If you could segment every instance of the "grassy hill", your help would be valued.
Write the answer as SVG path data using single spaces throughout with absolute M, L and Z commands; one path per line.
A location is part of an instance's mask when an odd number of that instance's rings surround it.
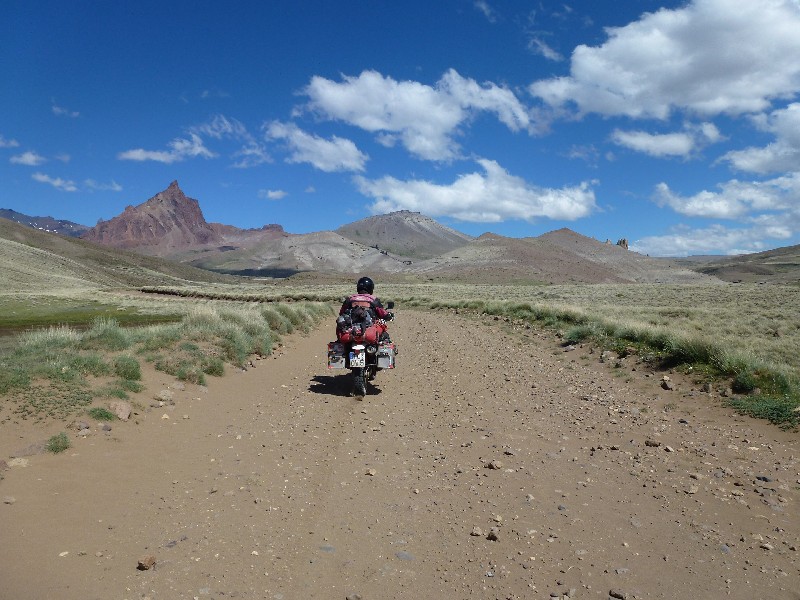
M 0 219 L 0 291 L 50 291 L 54 289 L 82 289 L 102 287 L 135 287 L 147 285 L 166 285 L 186 281 L 215 283 L 234 282 L 235 278 L 164 260 L 93 244 L 79 239 L 63 237 L 35 230 L 5 219 Z

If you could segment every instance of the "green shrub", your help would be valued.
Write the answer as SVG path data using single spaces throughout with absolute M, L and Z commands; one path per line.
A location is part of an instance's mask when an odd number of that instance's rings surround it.
M 218 357 L 207 357 L 204 361 L 202 365 L 202 369 L 203 373 L 213 376 L 220 377 L 224 375 L 224 362 Z
M 142 391 L 146 388 L 141 382 L 129 380 L 121 379 L 117 381 L 117 385 L 122 389 L 131 392 L 137 393 Z
M 124 380 L 129 381 L 139 381 L 141 378 L 141 370 L 139 362 L 133 357 L 125 355 L 119 355 L 114 360 L 114 374 Z
M 736 374 L 732 382 L 732 390 L 736 393 L 747 394 L 753 392 L 758 386 L 757 380 L 755 375 L 752 371 L 744 369 Z
M 800 419 L 800 413 L 796 412 L 799 403 L 789 398 L 779 398 L 757 395 L 731 399 L 727 403 L 740 413 L 758 418 L 766 419 L 775 424 L 787 429 L 797 426 Z
M 51 437 L 46 443 L 45 448 L 48 452 L 55 453 L 59 453 L 68 449 L 71 445 L 66 433 L 62 432 Z
M 76 373 L 82 376 L 93 376 L 97 377 L 107 375 L 111 372 L 111 368 L 101 355 L 96 353 L 91 353 L 87 354 L 75 354 L 67 357 L 66 364 L 59 369 L 64 379 L 72 379 Z M 58 367 L 58 363 L 54 366 Z
M 107 408 L 99 407 L 91 407 L 87 412 L 90 417 L 98 421 L 113 421 L 117 419 L 116 415 Z

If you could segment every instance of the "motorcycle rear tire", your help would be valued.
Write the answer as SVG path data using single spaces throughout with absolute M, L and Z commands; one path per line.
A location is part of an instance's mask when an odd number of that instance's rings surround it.
M 358 400 L 363 400 L 366 394 L 366 382 L 363 368 L 358 370 L 353 373 L 353 396 Z

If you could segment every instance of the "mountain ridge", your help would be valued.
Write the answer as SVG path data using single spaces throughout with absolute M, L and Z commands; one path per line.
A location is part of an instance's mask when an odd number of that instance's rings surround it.
M 288 234 L 281 225 L 272 224 L 256 229 L 241 229 L 235 226 L 206 222 L 198 200 L 186 196 L 174 180 L 167 188 L 139 205 L 126 207 L 120 215 L 86 230 L 82 238 L 91 242 L 153 256 L 219 273 L 269 277 L 285 277 L 303 273 L 352 275 L 358 273 L 371 273 L 385 278 L 490 282 L 571 283 L 692 282 L 723 279 L 729 280 L 743 269 L 727 268 L 716 261 L 693 262 L 689 260 L 650 258 L 608 242 L 604 243 L 566 228 L 551 231 L 537 237 L 509 238 L 490 232 L 474 237 L 461 233 L 417 212 L 401 211 L 368 217 L 333 230 L 301 234 Z M 796 280 L 800 262 L 793 259 L 782 263 L 779 269 L 782 280 Z M 744 268 L 754 276 L 764 273 L 758 264 Z M 769 260 L 779 262 L 780 250 L 773 250 Z

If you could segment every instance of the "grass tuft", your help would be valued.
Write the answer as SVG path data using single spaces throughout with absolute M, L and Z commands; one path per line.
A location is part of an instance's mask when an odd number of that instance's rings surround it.
M 49 452 L 54 453 L 59 453 L 68 449 L 71 445 L 68 436 L 64 431 L 49 438 L 44 448 Z
M 100 421 L 113 421 L 117 419 L 116 415 L 108 409 L 103 407 L 91 407 L 87 412 L 90 417 L 95 420 Z

